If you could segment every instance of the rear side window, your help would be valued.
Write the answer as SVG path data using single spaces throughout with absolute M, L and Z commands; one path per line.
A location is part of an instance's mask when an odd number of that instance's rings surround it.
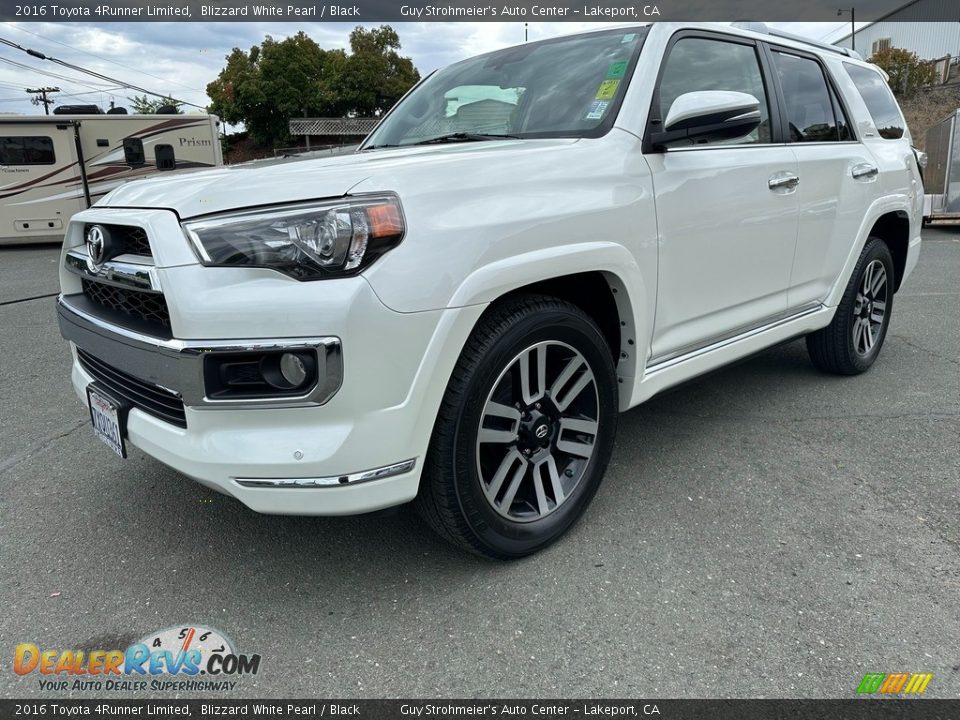
M 56 161 L 52 137 L 44 136 L 9 136 L 0 138 L 0 165 L 43 165 L 52 164 Z
M 736 91 L 752 95 L 760 101 L 761 125 L 746 136 L 732 141 L 736 144 L 770 143 L 771 139 L 768 102 L 762 74 L 754 46 L 718 40 L 696 37 L 679 39 L 670 50 L 664 65 L 659 91 L 660 117 L 665 119 L 673 102 L 683 93 L 712 90 Z
M 904 136 L 905 130 L 905 122 L 892 92 L 883 77 L 876 71 L 860 66 L 844 63 L 846 71 L 858 90 L 874 122 L 881 137 L 887 139 L 898 139 Z
M 773 58 L 783 91 L 790 142 L 830 142 L 850 139 L 848 126 L 841 112 L 838 120 L 837 112 L 840 108 L 827 82 L 820 65 L 814 60 L 774 50 Z

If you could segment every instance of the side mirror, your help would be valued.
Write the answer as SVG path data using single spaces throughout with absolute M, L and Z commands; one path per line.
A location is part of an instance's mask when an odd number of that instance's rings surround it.
M 751 94 L 732 91 L 695 91 L 678 96 L 670 107 L 662 131 L 654 132 L 651 138 L 652 146 L 661 150 L 666 143 L 682 140 L 712 142 L 737 139 L 750 133 L 761 124 L 760 101 Z

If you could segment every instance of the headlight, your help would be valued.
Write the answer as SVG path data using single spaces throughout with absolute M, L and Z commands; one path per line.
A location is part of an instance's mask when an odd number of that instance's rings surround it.
M 307 280 L 356 274 L 380 255 L 399 244 L 404 235 L 405 225 L 399 201 L 394 195 L 384 194 L 237 212 L 185 222 L 183 226 L 204 265 L 260 267 L 272 268 L 298 279 Z

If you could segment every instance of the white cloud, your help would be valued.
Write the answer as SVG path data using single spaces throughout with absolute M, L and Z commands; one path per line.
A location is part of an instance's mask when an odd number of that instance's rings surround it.
M 246 49 L 261 42 L 266 34 L 282 39 L 303 29 L 324 48 L 346 48 L 353 23 L 124 23 L 100 24 L 68 23 L 7 23 L 0 35 L 27 47 L 115 78 L 203 106 L 209 102 L 204 89 L 223 67 L 225 57 L 234 46 Z M 469 56 L 523 42 L 526 28 L 530 41 L 610 24 L 591 23 L 521 23 L 445 23 L 393 23 L 403 44 L 403 53 L 412 57 L 422 75 Z M 110 89 L 110 84 L 5 47 L 0 56 L 36 69 L 30 72 L 0 61 L 0 112 L 35 114 L 43 110 L 31 105 L 23 88 L 41 85 L 59 86 L 63 92 L 57 97 L 59 104 L 95 103 L 107 108 L 111 100 L 122 106 L 135 91 Z M 841 23 L 778 23 L 784 29 L 816 39 L 836 39 L 848 25 Z M 42 75 L 35 70 L 57 73 L 59 78 Z

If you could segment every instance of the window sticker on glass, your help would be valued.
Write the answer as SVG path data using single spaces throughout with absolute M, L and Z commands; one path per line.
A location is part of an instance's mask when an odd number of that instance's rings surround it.
M 625 34 L 621 42 L 623 44 L 630 43 L 634 41 L 636 37 L 636 33 L 632 33 L 628 34 Z
M 609 105 L 608 101 L 595 100 L 590 106 L 589 110 L 585 118 L 587 120 L 601 120 Z
M 599 87 L 595 96 L 595 100 L 606 101 L 611 100 L 615 95 L 620 82 L 620 79 L 607 79 L 602 82 Z
M 619 61 L 610 63 L 607 74 L 607 79 L 619 79 L 624 77 L 627 64 L 627 61 Z

